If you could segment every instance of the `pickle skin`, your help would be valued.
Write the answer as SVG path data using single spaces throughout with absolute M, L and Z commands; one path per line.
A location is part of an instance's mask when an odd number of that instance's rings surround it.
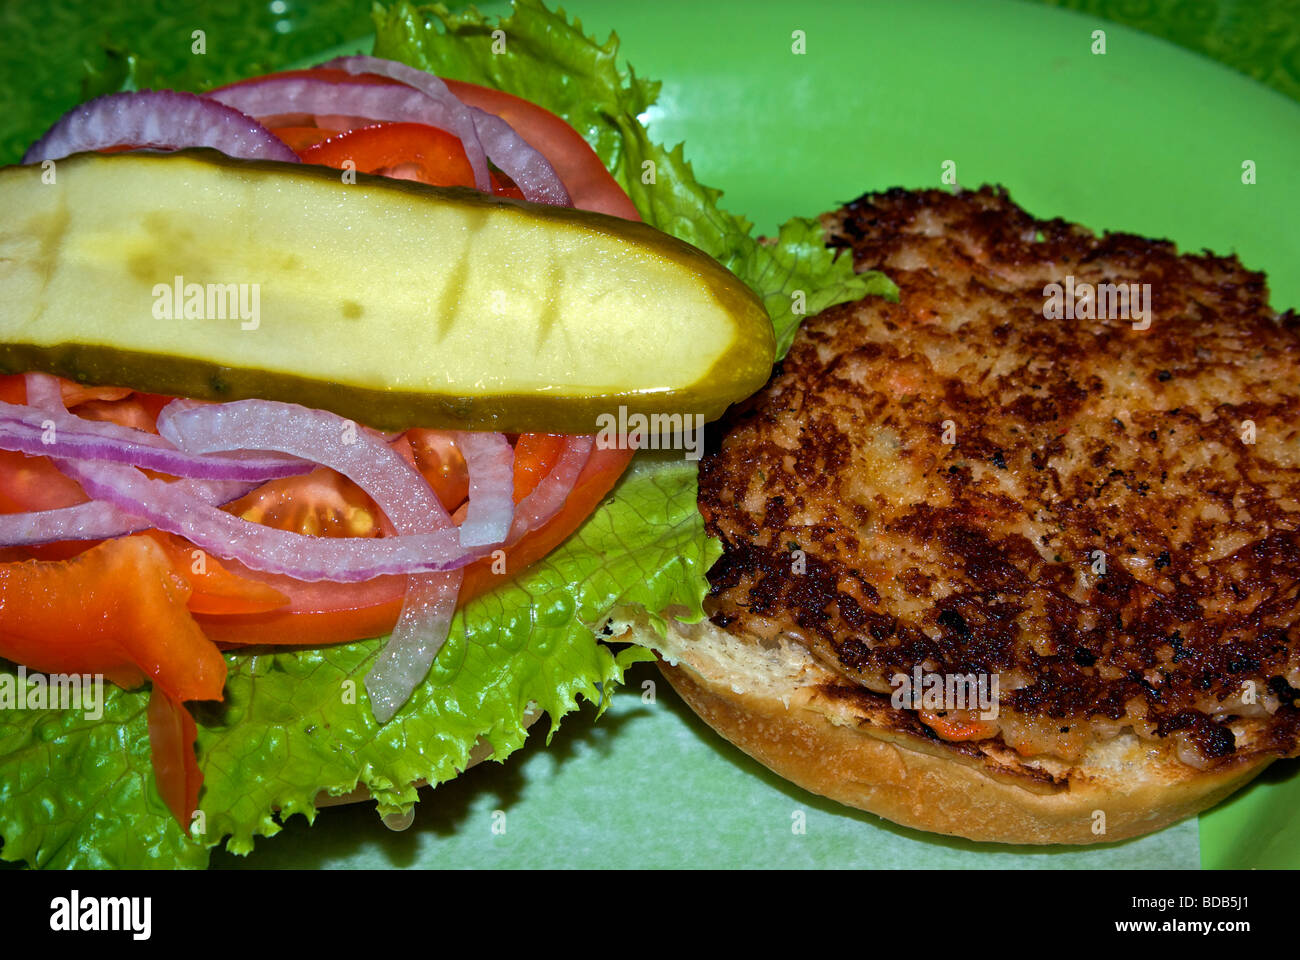
M 711 420 L 768 380 L 775 350 L 771 322 L 760 300 L 721 265 L 696 249 L 648 226 L 609 216 L 358 174 L 353 185 L 329 168 L 229 158 L 209 149 L 167 153 L 84 154 L 57 161 L 55 184 L 41 183 L 41 167 L 0 167 L 0 372 L 44 371 L 81 381 L 210 400 L 265 398 L 321 408 L 386 431 L 420 427 L 563 433 L 595 433 L 600 415 L 700 414 Z M 232 316 L 186 318 L 158 310 L 163 286 L 253 286 L 261 299 L 257 322 Z

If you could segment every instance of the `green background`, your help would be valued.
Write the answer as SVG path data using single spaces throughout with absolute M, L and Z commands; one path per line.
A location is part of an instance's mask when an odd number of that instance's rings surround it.
M 660 102 L 647 118 L 656 140 L 685 143 L 700 180 L 726 190 L 725 204 L 770 229 L 791 214 L 813 214 L 873 188 L 936 186 L 943 161 L 953 161 L 963 185 L 1000 182 L 1032 213 L 1175 239 L 1183 249 L 1210 248 L 1269 272 L 1275 307 L 1300 306 L 1300 184 L 1300 13 L 1295 2 L 1166 2 L 1070 0 L 1067 12 L 1033 2 L 691 3 L 680 0 L 634 4 L 579 0 L 563 4 L 600 37 L 617 28 L 628 63 L 665 83 Z M 505 765 L 485 764 L 426 797 L 409 832 L 392 835 L 364 805 L 325 811 L 311 829 L 298 817 L 245 861 L 218 854 L 215 865 L 822 866 L 1191 867 L 1198 863 L 1197 824 L 1189 822 L 1148 838 L 1082 850 L 1033 851 L 936 840 L 810 796 L 777 779 L 706 730 L 647 666 L 640 666 L 602 721 L 575 715 L 545 750 L 538 735 Z M 0 17 L 6 51 L 0 65 L 0 160 L 11 162 L 63 109 L 124 82 L 198 89 L 309 59 L 369 33 L 365 4 L 272 2 L 188 3 L 154 0 L 120 5 L 4 3 Z M 1292 761 L 1275 764 L 1261 781 L 1199 821 L 1199 862 L 1206 867 L 1300 866 L 1300 784 Z M 194 29 L 206 31 L 206 55 L 190 54 Z M 1256 163 L 1257 184 L 1241 184 L 1242 160 Z M 1106 30 L 1106 55 L 1089 52 L 1096 29 Z M 807 53 L 791 54 L 793 30 L 806 32 Z M 646 682 L 657 684 L 653 703 L 640 697 Z M 805 832 L 791 830 L 802 812 Z

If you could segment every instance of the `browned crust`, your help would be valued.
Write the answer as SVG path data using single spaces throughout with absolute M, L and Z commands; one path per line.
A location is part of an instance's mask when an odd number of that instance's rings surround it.
M 720 445 L 701 462 L 699 505 L 709 534 L 723 542 L 723 556 L 710 572 L 714 623 L 741 633 L 795 637 L 831 668 L 874 691 L 887 691 L 890 676 L 913 671 L 1001 677 L 1000 732 L 1019 751 L 1072 758 L 1125 724 L 1155 744 L 1172 738 L 1209 765 L 1255 754 L 1295 756 L 1300 742 L 1300 316 L 1271 309 L 1264 277 L 1229 257 L 1179 253 L 1171 243 L 1033 218 L 996 187 L 964 192 L 892 190 L 864 196 L 824 218 L 830 246 L 851 255 L 856 269 L 883 269 L 900 287 L 898 303 L 872 296 L 809 317 L 766 388 L 727 416 Z M 1149 328 L 1115 315 L 1048 318 L 1044 303 L 1049 284 L 1149 285 Z
M 994 842 L 1079 844 L 1118 840 L 1157 830 L 1216 804 L 1300 743 L 1300 427 L 1300 316 L 1270 309 L 1264 277 L 1226 256 L 1179 254 L 1171 243 L 1032 218 L 998 188 L 970 192 L 893 190 L 864 196 L 824 218 L 830 246 L 852 256 L 856 270 L 883 269 L 900 287 L 897 304 L 875 296 L 833 308 L 805 322 L 767 387 L 727 416 L 719 445 L 701 463 L 699 505 L 708 533 L 722 541 L 723 555 L 710 572 L 709 625 L 673 625 L 666 637 L 637 636 L 669 660 L 663 672 L 689 705 L 718 732 L 781 776 L 811 791 L 917 829 Z M 914 671 L 998 679 L 997 712 L 964 743 L 939 739 L 935 715 L 892 706 L 893 677 Z M 1125 313 L 1047 309 L 1051 288 L 1081 288 L 1147 290 L 1145 324 Z M 1242 438 L 1246 420 L 1260 431 Z
M 1206 772 L 1165 764 L 1129 770 L 1074 768 L 1065 783 L 1046 793 L 991 776 L 977 764 L 964 763 L 916 735 L 863 722 L 853 725 L 831 722 L 824 699 L 792 688 L 789 708 L 778 697 L 736 693 L 725 682 L 709 681 L 685 666 L 660 662 L 662 672 L 686 703 L 716 731 L 777 774 L 810 791 L 911 828 L 987 842 L 1030 844 L 1082 844 L 1120 840 L 1152 832 L 1213 806 L 1259 774 L 1272 760 L 1259 757 Z M 1096 833 L 1097 811 L 1104 813 L 1105 833 Z

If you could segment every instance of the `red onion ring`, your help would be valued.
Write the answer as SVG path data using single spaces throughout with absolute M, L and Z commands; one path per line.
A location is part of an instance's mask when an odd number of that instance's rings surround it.
M 153 524 L 143 518 L 128 513 L 104 501 L 93 500 L 62 508 L 0 515 L 0 546 L 8 547 L 37 545 L 59 541 L 78 541 L 108 539 L 151 528 Z M 261 482 L 211 481 L 184 479 L 176 482 L 176 486 L 205 503 L 219 506 L 237 499 L 259 486 Z
M 381 725 L 391 719 L 425 678 L 448 636 L 463 578 L 463 570 L 411 577 L 401 611 L 388 641 L 380 652 L 364 681 L 374 717 Z
M 148 520 L 152 526 L 184 537 L 214 556 L 236 559 L 253 569 L 282 574 L 304 581 L 358 582 L 387 574 L 439 572 L 461 567 L 474 558 L 460 547 L 454 529 L 433 535 L 380 538 L 338 538 L 307 536 L 253 523 L 221 511 L 172 484 L 149 478 L 133 467 L 98 463 L 54 460 L 59 469 L 82 485 L 88 496 L 111 503 L 123 511 Z
M 273 160 L 298 164 L 298 155 L 252 117 L 223 104 L 193 94 L 166 90 L 117 93 L 98 97 L 65 113 L 24 155 L 22 163 L 29 164 L 122 145 L 170 150 L 192 147 L 210 147 L 236 158 Z
M 467 107 L 453 97 L 453 102 L 436 99 L 409 86 L 322 81 L 313 78 L 273 76 L 212 91 L 205 97 L 253 116 L 302 113 L 313 114 L 341 114 L 367 117 L 370 122 L 416 122 L 443 129 L 460 138 L 475 177 L 475 187 L 486 194 L 492 191 L 487 159 Z
M 240 454 L 224 456 L 195 456 L 178 450 L 160 436 L 112 423 L 86 420 L 71 414 L 61 405 L 56 409 L 45 406 L 19 405 L 0 402 L 0 449 L 16 451 L 30 455 L 83 460 L 101 460 L 138 466 L 176 476 L 213 480 L 263 481 L 306 473 L 313 467 L 309 461 L 291 457 Z
M 89 497 L 104 501 L 163 530 L 181 535 L 214 556 L 236 559 L 253 569 L 285 574 L 304 581 L 329 580 L 351 583 L 389 573 L 419 573 L 458 569 L 472 558 L 459 547 L 454 529 L 427 536 L 340 539 L 302 535 L 252 523 L 214 508 L 179 486 L 151 479 L 134 467 L 81 461 L 53 460 L 60 470 L 78 482 Z M 62 403 L 60 389 L 55 379 L 38 374 L 27 374 L 27 393 L 31 401 L 50 407 Z
M 510 530 L 514 512 L 513 489 L 514 451 L 503 434 L 496 433 L 455 432 L 455 441 L 467 462 L 469 481 L 467 513 L 459 528 L 460 543 L 465 549 L 496 546 L 504 541 Z
M 307 456 L 351 479 L 374 500 L 394 526 L 399 537 L 444 534 L 455 531 L 451 518 L 419 471 L 390 448 L 382 435 L 368 431 L 337 415 L 292 404 L 260 400 L 248 400 L 216 405 L 199 405 L 175 400 L 160 413 L 158 425 L 161 434 L 188 452 L 207 454 L 225 450 L 271 450 L 296 456 Z M 463 576 L 461 570 L 411 577 L 393 633 L 364 680 L 375 719 L 382 724 L 392 718 L 426 676 L 448 634 Z
M 514 517 L 509 534 L 505 541 L 507 545 L 515 543 L 527 533 L 542 526 L 554 517 L 564 505 L 579 475 L 591 456 L 595 443 L 595 437 L 591 435 L 566 437 L 564 449 L 551 472 L 539 482 L 536 488 L 516 505 Z
M 573 204 L 567 189 L 548 159 L 529 144 L 502 118 L 472 105 L 470 110 L 478 136 L 489 159 L 518 186 L 525 199 L 533 202 L 570 208 Z
M 413 532 L 431 516 L 442 520 L 438 528 L 452 527 L 451 518 L 421 473 L 391 448 L 383 436 L 333 413 L 284 402 L 252 399 L 218 404 L 200 404 L 184 400 L 174 400 L 161 410 L 157 422 L 160 435 L 184 452 L 194 455 L 209 455 L 239 450 L 282 453 L 331 468 L 354 482 L 377 503 L 400 533 Z
M 477 108 L 465 106 L 450 90 L 442 79 L 432 73 L 389 60 L 365 56 L 350 56 L 338 58 L 323 65 L 327 68 L 339 68 L 353 74 L 376 74 L 398 80 L 440 102 L 448 97 L 467 110 L 472 122 L 475 140 L 493 163 L 510 177 L 529 201 L 560 206 L 571 206 L 571 199 L 561 179 L 545 156 L 526 142 L 504 119 Z M 452 130 L 464 141 L 466 137 L 458 130 Z M 491 188 L 478 187 L 489 193 Z

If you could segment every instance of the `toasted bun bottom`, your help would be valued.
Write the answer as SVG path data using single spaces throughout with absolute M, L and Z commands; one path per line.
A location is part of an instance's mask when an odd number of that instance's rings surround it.
M 805 789 L 908 827 L 982 841 L 1024 844 L 1079 844 L 1114 841 L 1152 832 L 1210 807 L 1253 779 L 1272 758 L 1250 758 L 1213 771 L 1199 771 L 1170 757 L 1167 750 L 1128 733 L 1095 746 L 1080 763 L 1042 765 L 1019 759 L 1004 748 L 999 756 L 964 755 L 930 739 L 882 724 L 882 713 L 843 697 L 826 696 L 826 686 L 845 683 L 790 644 L 766 647 L 753 638 L 735 637 L 707 622 L 686 627 L 669 623 L 669 637 L 661 638 L 642 624 L 621 624 L 625 639 L 636 639 L 678 663 L 660 662 L 661 670 L 677 692 L 712 728 L 771 770 Z

